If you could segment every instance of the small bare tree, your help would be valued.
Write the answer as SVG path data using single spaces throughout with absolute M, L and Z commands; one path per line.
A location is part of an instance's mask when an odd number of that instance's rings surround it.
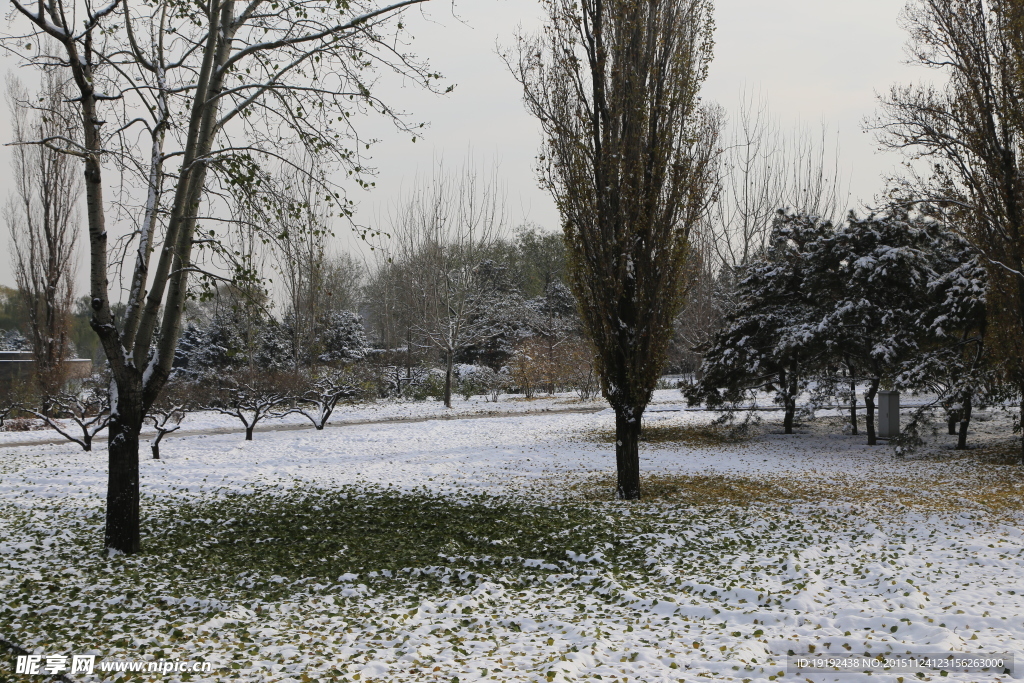
M 567 383 L 576 393 L 581 401 L 589 401 L 598 391 L 598 379 L 595 368 L 593 350 L 585 339 L 574 337 L 565 341 L 562 350 L 564 373 Z
M 706 210 L 713 193 L 720 116 L 701 105 L 698 94 L 711 58 L 712 5 L 709 0 L 544 0 L 548 20 L 542 37 L 521 39 L 517 58 L 505 58 L 524 87 L 526 106 L 540 120 L 545 136 L 543 176 L 559 207 L 569 255 L 570 285 L 579 303 L 584 326 L 596 350 L 602 390 L 616 413 L 618 496 L 623 499 L 640 498 L 639 443 L 642 416 L 662 370 L 675 319 L 683 300 L 683 273 L 691 230 Z
M 91 451 L 94 438 L 99 432 L 108 427 L 110 420 L 110 402 L 107 387 L 90 382 L 83 386 L 62 389 L 55 394 L 44 398 L 43 403 L 45 410 L 36 410 L 29 408 L 23 408 L 25 412 L 31 413 L 65 438 L 81 446 L 84 451 Z M 78 436 L 65 421 L 77 427 Z
M 59 137 L 77 139 L 79 135 L 66 87 L 55 70 L 44 71 L 41 91 L 34 98 L 13 75 L 7 78 L 7 102 L 14 139 L 11 162 L 13 192 L 3 213 L 10 237 L 12 264 L 21 302 L 28 314 L 28 331 L 35 363 L 35 375 L 42 396 L 55 396 L 65 381 L 65 359 L 71 354 L 70 323 L 77 266 L 75 255 L 78 222 L 77 203 L 82 188 L 78 165 L 73 158 L 44 146 L 25 144 L 35 140 Z
M 281 406 L 292 399 L 291 377 L 287 377 L 280 373 L 271 373 L 263 371 L 252 372 L 244 370 L 238 373 L 227 376 L 221 376 L 212 381 L 207 380 L 210 386 L 209 397 L 206 407 L 221 414 L 233 416 L 241 421 L 245 430 L 245 441 L 252 441 L 253 431 L 259 422 L 267 418 L 281 417 L 289 412 Z
M 185 416 L 200 404 L 196 384 L 177 378 L 172 378 L 156 401 L 151 405 L 146 418 L 153 426 L 157 433 L 150 441 L 152 459 L 160 459 L 160 444 L 165 436 L 178 430 Z
M 531 337 L 518 344 L 510 360 L 509 367 L 511 379 L 514 384 L 523 394 L 525 398 L 532 399 L 535 395 L 550 378 L 551 363 L 549 362 L 547 345 L 543 340 Z
M 330 370 L 302 379 L 297 391 L 292 396 L 299 405 L 288 412 L 300 414 L 311 422 L 316 430 L 323 430 L 340 401 L 357 397 L 361 392 L 352 382 L 349 374 L 339 370 Z

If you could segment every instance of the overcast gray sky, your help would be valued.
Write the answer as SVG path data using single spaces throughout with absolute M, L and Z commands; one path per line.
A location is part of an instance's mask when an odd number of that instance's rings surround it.
M 898 166 L 900 158 L 879 153 L 872 134 L 862 132 L 862 120 L 874 113 L 876 92 L 886 91 L 891 84 L 927 77 L 927 72 L 903 64 L 905 35 L 897 23 L 904 0 L 770 0 L 716 0 L 715 58 L 702 96 L 733 111 L 742 88 L 759 90 L 785 128 L 802 122 L 816 128 L 823 120 L 838 134 L 841 168 L 849 184 L 854 203 L 870 200 L 881 188 L 881 177 Z M 404 187 L 408 189 L 418 174 L 427 175 L 440 157 L 453 166 L 462 163 L 470 149 L 482 166 L 498 163 L 514 225 L 529 220 L 551 230 L 559 227 L 555 208 L 546 193 L 538 189 L 532 165 L 540 144 L 539 127 L 523 109 L 518 86 L 497 54 L 496 45 L 511 45 L 518 26 L 529 32 L 540 27 L 541 15 L 538 0 L 462 0 L 455 6 L 456 18 L 448 1 L 436 0 L 408 17 L 415 52 L 424 57 L 456 87 L 450 95 L 438 96 L 392 83 L 384 92 L 389 101 L 409 112 L 415 120 L 429 122 L 429 128 L 417 142 L 378 125 L 367 129 L 384 140 L 372 152 L 378 172 L 375 189 L 367 193 L 354 188 L 351 196 L 359 202 L 358 221 L 375 226 Z M 0 156 L 0 200 L 11 191 L 6 150 Z M 0 255 L 0 284 L 13 284 L 6 249 Z M 338 224 L 339 248 L 352 248 L 357 242 Z M 9 140 L 4 116 L 0 116 L 0 135 Z M 78 280 L 84 284 L 85 260 Z

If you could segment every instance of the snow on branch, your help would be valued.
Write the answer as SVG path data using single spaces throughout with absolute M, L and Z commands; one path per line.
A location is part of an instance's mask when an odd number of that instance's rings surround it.
M 254 429 L 259 422 L 267 418 L 279 418 L 290 412 L 280 407 L 292 399 L 288 378 L 280 373 L 270 373 L 252 370 L 240 372 L 226 377 L 212 378 L 207 377 L 204 383 L 208 385 L 210 399 L 205 407 L 225 415 L 230 415 L 241 421 L 245 429 L 245 440 L 251 441 Z
M 298 406 L 286 412 L 300 414 L 310 421 L 317 430 L 322 430 L 333 413 L 339 401 L 343 399 L 351 399 L 360 395 L 361 391 L 350 383 L 348 375 L 341 371 L 332 371 L 326 374 L 311 379 L 305 389 L 296 396 Z
M 38 418 L 65 438 L 81 446 L 83 450 L 88 452 L 92 450 L 92 443 L 96 435 L 108 426 L 110 418 L 110 404 L 108 392 L 98 388 L 91 388 L 80 391 L 63 391 L 44 399 L 42 410 L 37 410 L 23 406 L 22 409 Z M 71 425 L 77 426 L 82 436 L 77 436 L 72 433 Z

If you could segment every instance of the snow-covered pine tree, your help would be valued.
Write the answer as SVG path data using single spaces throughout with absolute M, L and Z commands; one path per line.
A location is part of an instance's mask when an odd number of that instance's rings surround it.
M 189 322 L 181 334 L 173 365 L 175 377 L 198 380 L 211 370 L 221 370 L 246 366 L 253 372 L 258 368 L 265 370 L 277 370 L 289 367 L 290 355 L 289 338 L 281 324 L 268 316 L 261 318 L 258 325 L 245 320 L 232 309 L 226 309 L 215 314 L 206 321 L 199 319 Z
M 358 314 L 345 310 L 336 310 L 323 313 L 318 321 L 316 332 L 321 346 L 321 352 L 317 360 L 323 363 L 333 363 L 357 360 L 364 357 L 369 347 L 366 337 L 362 319 Z
M 31 351 L 31 346 L 29 340 L 24 337 L 19 330 L 15 329 L 9 330 L 0 330 L 0 351 Z
M 820 317 L 821 292 L 809 285 L 822 243 L 834 235 L 832 223 L 802 214 L 778 212 L 765 253 L 742 269 L 743 274 L 737 286 L 736 304 L 704 355 L 699 382 L 684 390 L 691 404 L 704 403 L 709 407 L 735 404 L 759 390 L 772 391 L 785 411 L 785 433 L 792 434 L 797 396 L 804 387 L 810 370 L 824 358 L 825 347 L 820 337 L 817 322 Z
M 877 439 L 874 422 L 874 400 L 883 381 L 891 381 L 899 374 L 904 364 L 921 353 L 923 338 L 922 316 L 929 307 L 929 285 L 936 277 L 932 255 L 942 227 L 934 221 L 908 215 L 907 209 L 895 207 L 883 213 L 873 213 L 862 219 L 851 214 L 844 226 L 831 237 L 822 241 L 815 255 L 807 286 L 822 303 L 822 314 L 815 333 L 836 360 L 853 363 L 868 382 L 865 398 L 868 445 L 876 445 Z
M 934 275 L 928 284 L 930 302 L 920 318 L 921 334 L 921 352 L 905 362 L 895 380 L 895 386 L 913 389 L 927 389 L 938 395 L 938 401 L 946 410 L 950 434 L 958 434 L 958 450 L 967 448 L 967 434 L 974 407 L 983 406 L 991 397 L 991 391 L 996 384 L 991 356 L 985 345 L 988 274 L 982 257 L 979 252 L 956 232 L 944 227 L 936 236 L 930 254 Z

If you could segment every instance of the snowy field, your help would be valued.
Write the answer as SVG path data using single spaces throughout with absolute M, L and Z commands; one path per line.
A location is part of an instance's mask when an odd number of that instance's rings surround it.
M 1010 438 L 1009 415 L 983 411 L 971 442 L 983 446 L 964 455 L 953 451 L 943 426 L 915 456 L 899 460 L 887 446 L 867 447 L 865 436 L 844 436 L 840 417 L 824 413 L 784 436 L 771 413 L 744 427 L 714 427 L 713 415 L 682 411 L 678 392 L 658 392 L 641 450 L 647 502 L 627 504 L 611 500 L 614 465 L 611 412 L 513 414 L 584 406 L 562 399 L 493 403 L 457 401 L 464 419 L 362 424 L 365 420 L 426 418 L 445 412 L 434 403 L 345 409 L 336 429 L 264 432 L 245 443 L 240 433 L 166 437 L 160 461 L 142 460 L 144 552 L 134 557 L 106 557 L 101 551 L 106 449 L 86 454 L 73 445 L 0 446 L 0 638 L 40 654 L 97 654 L 101 660 L 204 660 L 214 664 L 210 675 L 152 674 L 125 680 L 388 681 L 647 681 L 988 681 L 1024 678 L 1024 548 L 1021 467 L 1000 462 Z M 788 653 L 1016 653 L 1017 673 L 829 673 L 786 670 Z M 0 680 L 48 680 L 14 674 L 11 656 L 0 662 Z M 202 415 L 189 429 L 234 426 Z M 38 433 L 2 434 L 8 444 Z M 469 420 L 472 412 L 511 413 Z

